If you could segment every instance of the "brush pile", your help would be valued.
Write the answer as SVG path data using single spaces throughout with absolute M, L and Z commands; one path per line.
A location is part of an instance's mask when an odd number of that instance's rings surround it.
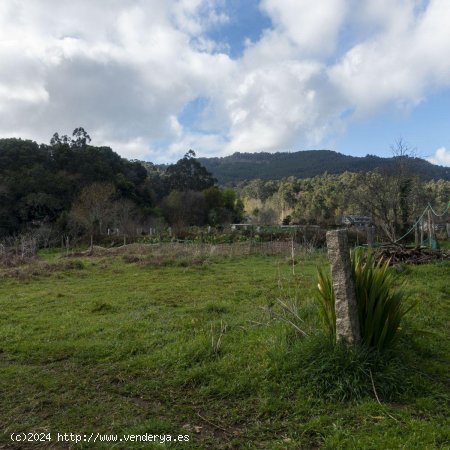
M 408 247 L 397 245 L 389 245 L 374 249 L 374 254 L 377 260 L 384 259 L 390 259 L 390 265 L 405 264 L 422 264 L 434 261 L 450 261 L 450 250 L 436 250 L 425 247 Z

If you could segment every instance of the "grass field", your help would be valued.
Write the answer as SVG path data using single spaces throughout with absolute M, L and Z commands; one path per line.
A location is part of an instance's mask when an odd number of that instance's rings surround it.
M 354 380 L 363 389 L 346 399 L 342 393 L 352 392 L 353 385 L 339 386 L 350 379 L 354 362 L 345 359 L 319 367 L 313 356 L 328 346 L 318 332 L 320 326 L 314 295 L 316 265 L 326 264 L 325 255 L 319 253 L 298 259 L 294 275 L 289 261 L 279 257 L 254 256 L 231 259 L 213 259 L 152 264 L 150 260 L 117 257 L 60 259 L 51 253 L 44 256 L 48 261 L 2 271 L 0 282 L 0 403 L 0 448 L 162 448 L 162 444 L 124 443 L 55 443 L 56 433 L 160 434 L 189 435 L 189 443 L 165 444 L 166 448 L 207 449 L 245 448 L 278 449 L 427 449 L 450 448 L 449 368 L 450 264 L 440 263 L 408 268 L 399 275 L 416 306 L 405 319 L 397 353 L 373 379 L 380 402 L 376 399 L 368 372 L 365 380 Z M 292 327 L 267 313 L 269 304 L 279 316 L 277 299 L 296 304 L 307 338 L 301 338 Z M 11 432 L 52 433 L 52 442 L 28 444 L 10 442 Z M 324 382 L 316 376 L 325 372 Z

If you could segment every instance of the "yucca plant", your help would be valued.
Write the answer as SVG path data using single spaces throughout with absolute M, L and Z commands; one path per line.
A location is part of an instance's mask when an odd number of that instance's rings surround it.
M 411 309 L 404 306 L 405 293 L 401 286 L 395 290 L 395 275 L 389 265 L 389 260 L 376 262 L 373 254 L 362 249 L 355 249 L 351 256 L 353 279 L 354 279 L 358 309 L 362 342 L 365 346 L 382 351 L 394 344 L 398 337 L 401 319 Z M 331 276 L 318 269 L 318 291 L 322 316 L 329 335 L 334 341 L 336 334 L 335 297 Z

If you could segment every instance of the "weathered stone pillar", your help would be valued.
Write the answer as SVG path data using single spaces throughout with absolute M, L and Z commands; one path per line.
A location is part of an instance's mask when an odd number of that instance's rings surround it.
M 360 328 L 354 281 L 352 275 L 347 233 L 346 229 L 334 230 L 326 232 L 328 255 L 331 266 L 332 281 L 335 294 L 336 332 L 337 341 L 344 341 L 350 344 L 357 344 L 360 340 Z

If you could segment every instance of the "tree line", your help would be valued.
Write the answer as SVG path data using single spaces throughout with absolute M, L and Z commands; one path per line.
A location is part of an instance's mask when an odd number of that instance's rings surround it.
M 91 138 L 82 127 L 75 129 L 71 136 L 54 134 L 49 144 L 38 144 L 34 141 L 17 138 L 0 139 L 0 236 L 9 236 L 35 229 L 43 229 L 58 235 L 82 235 L 103 234 L 110 230 L 133 234 L 140 230 L 147 230 L 156 224 L 169 226 L 214 225 L 240 220 L 244 207 L 232 188 L 225 189 L 219 188 L 215 179 L 195 158 L 195 153 L 191 150 L 180 160 L 162 169 L 150 163 L 130 160 L 121 157 L 109 147 L 90 145 Z
M 331 227 L 339 224 L 343 215 L 367 215 L 389 240 L 394 240 L 408 229 L 429 202 L 437 209 L 444 209 L 450 197 L 450 181 L 441 179 L 426 181 L 416 171 L 417 158 L 412 155 L 402 141 L 397 142 L 391 166 L 365 172 L 326 173 L 308 178 L 286 177 L 280 180 L 266 180 L 258 178 L 239 182 L 228 188 L 218 186 L 217 181 L 190 150 L 176 163 L 164 166 L 122 158 L 110 148 L 90 145 L 91 138 L 82 127 L 75 129 L 71 136 L 54 134 L 49 144 L 38 144 L 33 141 L 13 138 L 0 140 L 0 236 L 11 236 L 38 229 L 44 236 L 89 236 L 110 234 L 133 235 L 150 232 L 150 229 L 167 227 L 178 228 L 209 225 L 214 226 L 244 221 L 262 224 L 311 224 Z
M 267 180 L 256 179 L 239 183 L 235 186 L 237 191 L 244 201 L 245 209 L 254 223 L 310 224 L 319 225 L 325 228 L 334 227 L 341 224 L 342 215 L 368 216 L 388 240 L 394 241 L 404 234 L 417 219 L 429 202 L 440 211 L 444 211 L 450 198 L 450 181 L 441 180 L 423 181 L 407 169 L 407 159 L 404 166 L 390 171 L 377 170 L 368 172 L 353 173 L 347 172 L 338 175 L 326 173 L 315 177 L 303 179 L 288 177 L 281 180 Z

